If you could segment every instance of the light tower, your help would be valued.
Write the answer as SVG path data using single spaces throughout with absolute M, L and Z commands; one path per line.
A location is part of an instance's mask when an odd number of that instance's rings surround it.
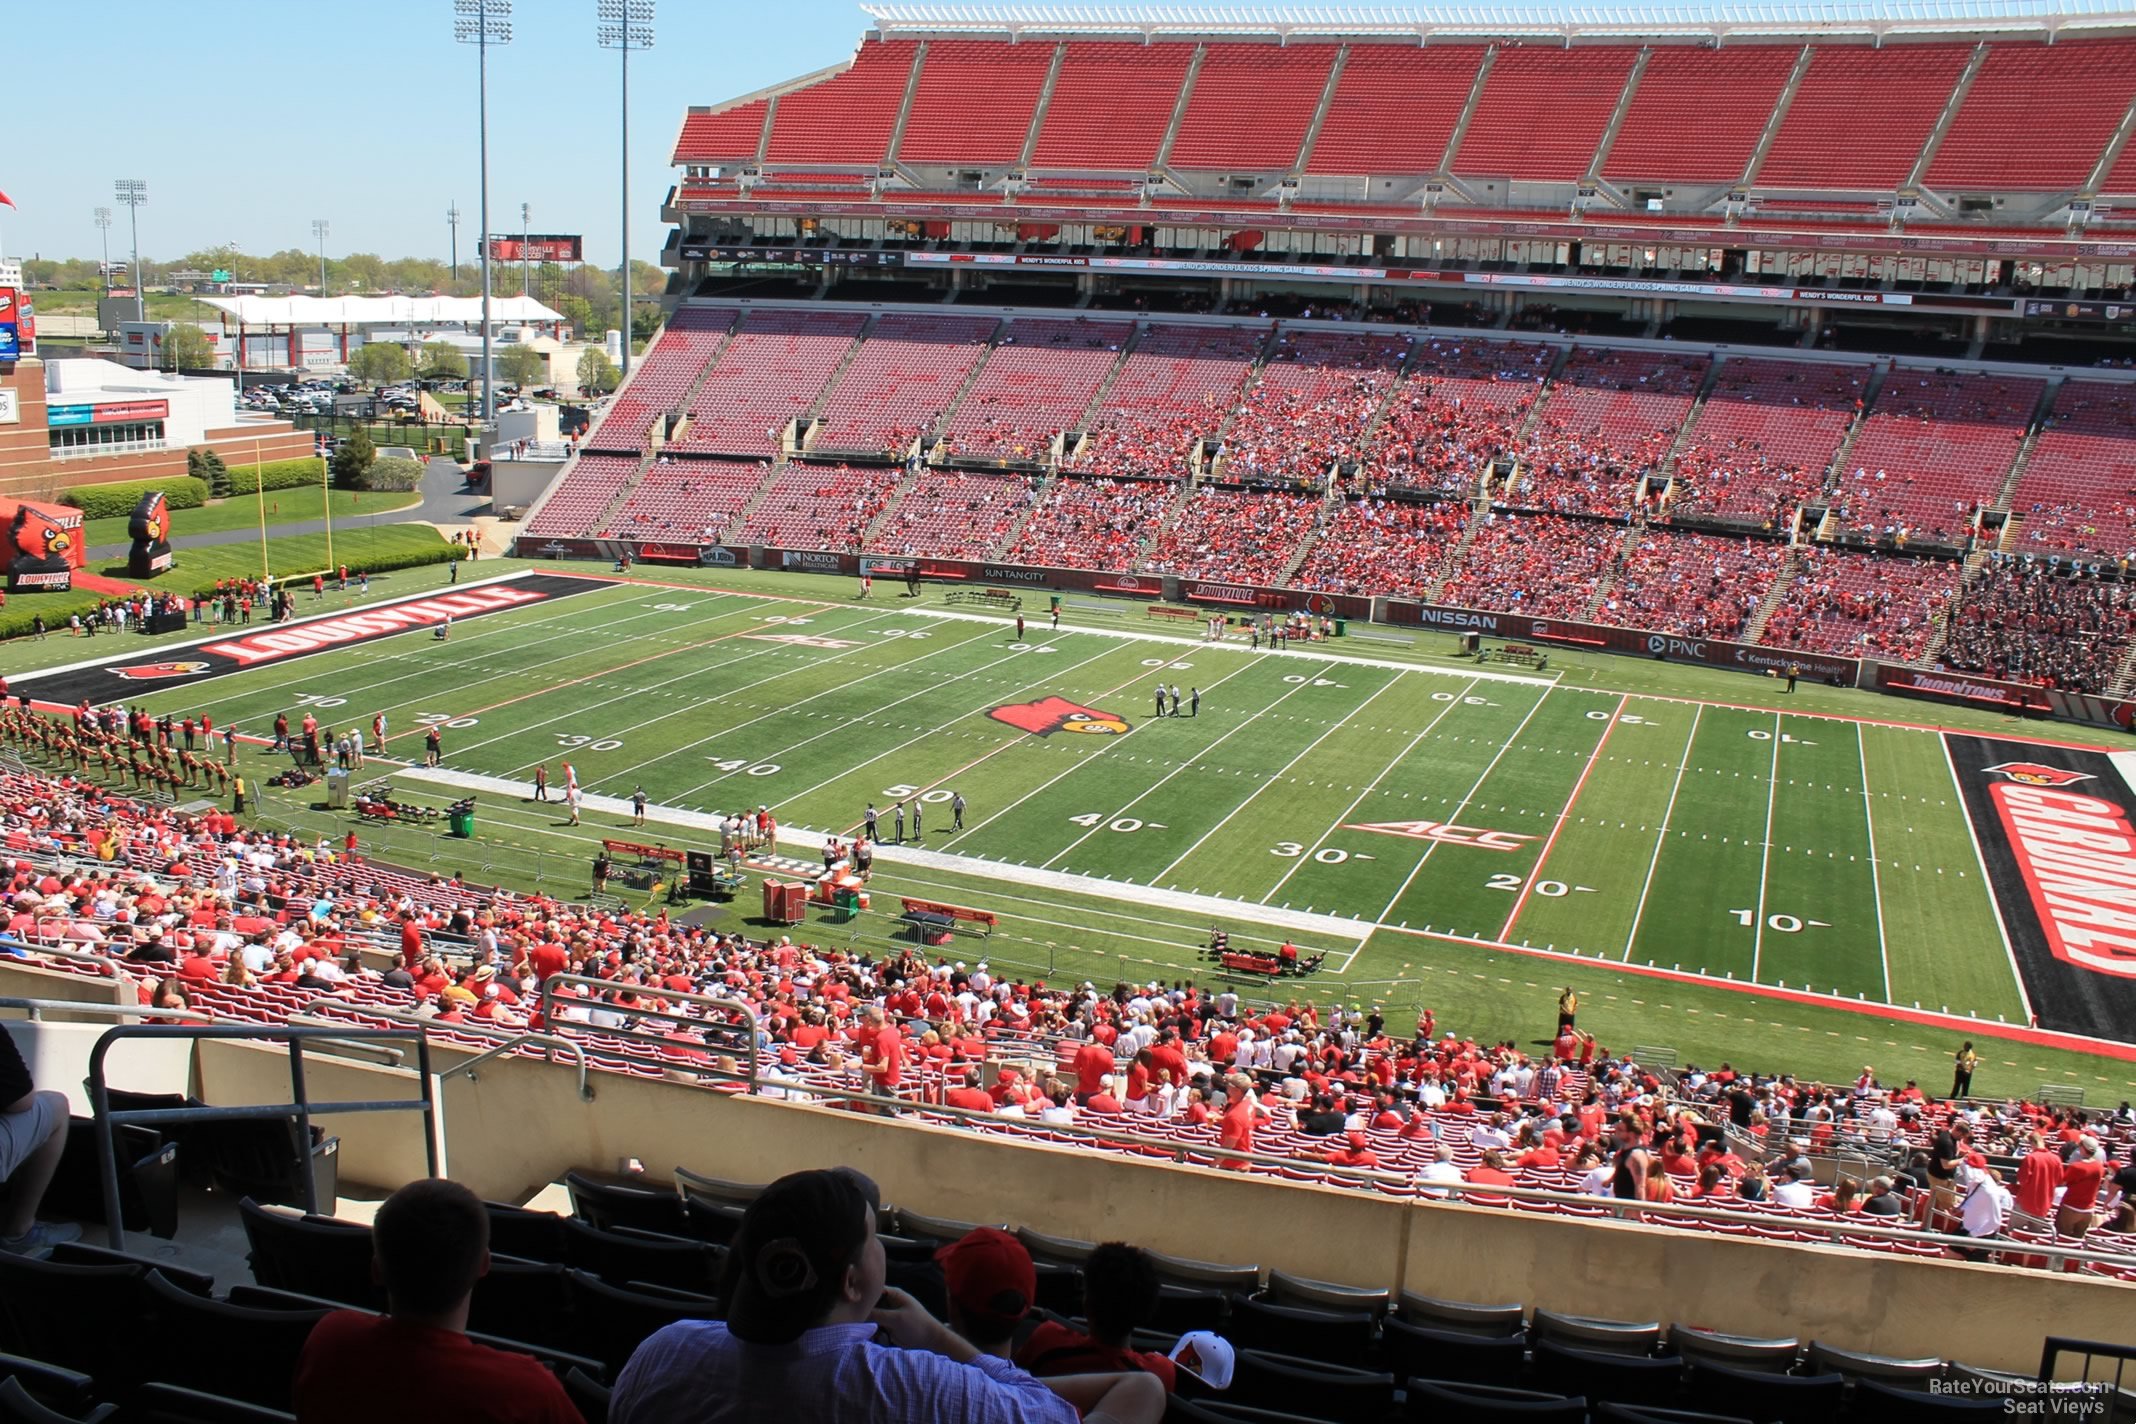
M 136 294 L 136 321 L 145 322 L 145 296 L 138 252 L 138 207 L 146 201 L 147 185 L 144 179 L 117 179 L 113 185 L 117 201 L 128 206 L 130 211 L 131 251 L 130 277 Z
M 601 46 L 619 51 L 621 74 L 621 260 L 622 338 L 620 369 L 623 379 L 628 380 L 632 358 L 632 274 L 629 247 L 629 121 L 628 56 L 634 50 L 649 50 L 654 46 L 654 0 L 597 0 L 598 41 Z
M 487 162 L 486 48 L 509 44 L 511 37 L 511 0 L 454 0 L 456 42 L 475 44 L 478 50 L 478 88 L 480 191 L 478 240 L 481 248 L 482 286 L 482 342 L 483 356 L 481 421 L 486 428 L 493 422 L 495 377 L 491 312 L 492 295 L 488 213 Z
M 320 296 L 323 300 L 328 294 L 326 259 L 324 253 L 324 242 L 330 231 L 329 221 L 325 219 L 314 219 L 311 223 L 311 229 L 318 247 L 319 259 L 319 278 Z
M 93 209 L 93 222 L 100 230 L 102 245 L 102 265 L 103 289 L 108 292 L 110 286 L 109 257 L 109 230 L 112 224 L 112 211 L 109 207 L 98 206 Z
M 455 201 L 449 205 L 446 217 L 450 234 L 451 268 L 451 279 L 456 285 L 458 276 L 457 245 L 457 231 L 460 220 L 460 214 Z

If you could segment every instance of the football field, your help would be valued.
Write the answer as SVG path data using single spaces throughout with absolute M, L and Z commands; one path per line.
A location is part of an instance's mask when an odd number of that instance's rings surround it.
M 2024 1025 L 2038 1012 L 1965 802 L 1954 740 L 1935 729 L 1573 685 L 1558 672 L 1416 660 L 1407 648 L 1352 639 L 1283 653 L 1197 639 L 1195 624 L 1073 612 L 1057 632 L 1036 599 L 1021 640 L 1010 620 L 880 588 L 871 600 L 543 575 L 498 586 L 550 592 L 456 622 L 447 641 L 415 629 L 316 651 L 264 647 L 265 630 L 206 645 L 207 665 L 129 680 L 104 694 L 265 734 L 278 711 L 338 728 L 389 718 L 389 748 L 357 781 L 391 776 L 398 793 L 477 791 L 482 838 L 567 854 L 601 834 L 703 847 L 710 813 L 766 805 L 791 832 L 790 853 L 814 861 L 822 834 L 850 836 L 872 802 L 889 838 L 898 801 L 906 804 L 905 840 L 877 853 L 877 887 L 986 907 L 1037 968 L 1091 975 L 1116 958 L 1174 977 L 1191 972 L 1212 924 L 1245 948 L 1291 940 L 1327 960 L 1302 992 L 1394 1000 L 1406 980 L 1507 949 L 1539 984 L 1585 964 L 1658 971 L 1664 984 L 1711 980 Z M 528 797 L 537 765 L 560 787 L 567 761 L 590 796 L 584 828 Z M 896 901 L 880 894 L 852 937 L 887 945 Z M 644 835 L 615 812 L 641 786 L 654 807 Z M 419 768 L 429 727 L 443 736 L 442 774 Z M 1180 688 L 1182 715 L 1157 715 L 1157 684 Z M 1774 683 L 1744 688 L 1785 707 Z

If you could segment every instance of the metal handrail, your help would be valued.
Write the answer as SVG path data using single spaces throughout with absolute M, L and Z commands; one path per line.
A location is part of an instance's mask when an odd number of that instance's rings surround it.
M 661 1000 L 702 1005 L 736 1013 L 746 1037 L 745 1066 L 740 1074 L 734 1076 L 747 1084 L 747 1092 L 756 1093 L 758 1086 L 758 1024 L 754 1009 L 744 1001 L 717 995 L 661 989 L 645 991 Z M 559 1022 L 556 992 L 560 986 L 581 986 L 604 992 L 626 987 L 617 981 L 562 973 L 545 978 L 541 987 L 541 1020 L 552 1027 Z M 708 1021 L 659 1008 L 636 1007 L 620 1011 L 641 1018 L 654 1018 L 681 1024 L 701 1025 Z M 630 1029 L 595 1029 L 599 1032 L 646 1042 L 646 1037 Z M 574 997 L 567 1002 L 593 1011 L 599 1008 L 599 999 Z M 658 1066 L 673 1067 L 672 1061 Z M 657 1040 L 672 1045 L 672 1040 Z
M 559 1045 L 569 1052 L 577 1068 L 579 1080 L 579 1095 L 582 1101 L 593 1101 L 594 1093 L 589 1078 L 589 1067 L 583 1047 L 565 1036 L 537 1032 L 521 1032 L 466 1061 L 443 1070 L 437 1077 L 440 1082 L 463 1073 L 470 1082 L 478 1081 L 476 1068 L 523 1045 L 538 1044 L 549 1046 L 552 1051 L 546 1061 L 554 1062 L 553 1048 Z
M 424 1121 L 424 1141 L 428 1176 L 438 1175 L 435 1098 L 427 1035 L 394 1028 L 339 1028 L 268 1025 L 121 1024 L 104 1031 L 91 1050 L 87 1084 L 95 1119 L 103 1200 L 109 1243 L 116 1250 L 124 1247 L 123 1219 L 119 1191 L 115 1130 L 119 1126 L 150 1126 L 199 1121 L 275 1120 L 296 1122 L 304 1158 L 301 1176 L 306 1211 L 318 1212 L 317 1189 L 309 1158 L 312 1117 L 319 1114 L 385 1111 L 421 1111 Z M 169 1108 L 112 1110 L 105 1072 L 107 1054 L 126 1039 L 280 1041 L 288 1044 L 291 1088 L 290 1103 L 216 1107 L 204 1105 Z M 340 1040 L 415 1040 L 420 1098 L 311 1102 L 305 1089 L 303 1048 L 307 1042 L 331 1043 Z

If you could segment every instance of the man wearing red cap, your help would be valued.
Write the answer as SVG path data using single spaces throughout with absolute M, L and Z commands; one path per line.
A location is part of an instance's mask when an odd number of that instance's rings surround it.
M 1350 1130 L 1344 1136 L 1345 1145 L 1328 1154 L 1326 1161 L 1331 1165 L 1345 1167 L 1374 1169 L 1380 1166 L 1378 1156 L 1370 1149 L 1368 1135 L 1362 1130 Z
M 999 1228 L 979 1227 L 935 1252 L 935 1260 L 943 1270 L 950 1327 L 983 1353 L 1010 1360 L 1014 1333 L 1034 1304 L 1037 1286 L 1036 1268 L 1028 1251 L 1018 1238 Z

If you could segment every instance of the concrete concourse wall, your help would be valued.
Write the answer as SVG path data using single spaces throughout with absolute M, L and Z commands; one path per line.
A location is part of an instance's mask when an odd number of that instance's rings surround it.
M 443 1170 L 488 1198 L 520 1201 L 574 1167 L 605 1173 L 632 1157 L 663 1181 L 677 1168 L 758 1183 L 801 1168 L 849 1164 L 874 1176 L 889 1201 L 948 1218 L 1022 1225 L 1077 1239 L 1126 1240 L 1179 1255 L 1275 1268 L 1320 1279 L 1614 1318 L 1682 1322 L 1743 1334 L 1825 1339 L 1843 1348 L 1907 1357 L 1936 1356 L 2010 1370 L 2035 1370 L 2043 1335 L 2119 1338 L 2136 1304 L 2136 1288 L 2110 1281 L 1816 1247 L 1801 1247 L 1440 1202 L 1419 1203 L 963 1132 L 611 1074 L 593 1074 L 594 1102 L 580 1102 L 574 1070 L 511 1058 L 442 1085 Z M 423 1170 L 413 1115 L 338 1118 L 344 1179 L 388 1188 Z M 287 1091 L 281 1054 L 213 1043 L 202 1048 L 201 1078 L 210 1101 L 264 1101 Z M 354 1064 L 315 1067 L 314 1096 L 408 1096 L 407 1075 Z

